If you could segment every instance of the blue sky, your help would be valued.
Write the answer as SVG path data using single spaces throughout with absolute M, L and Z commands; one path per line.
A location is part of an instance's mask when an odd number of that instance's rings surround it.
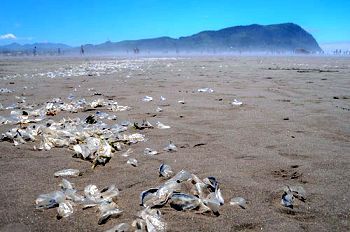
M 293 22 L 300 25 L 315 36 L 316 40 L 320 43 L 347 43 L 350 39 L 350 0 L 292 0 L 288 1 L 278 0 L 189 0 L 54 0 L 1 0 L 0 7 L 0 44 L 5 44 L 13 42 L 25 43 L 42 42 L 60 42 L 72 45 L 76 45 L 88 43 L 101 43 L 108 40 L 115 41 L 166 36 L 176 37 L 193 34 L 203 30 L 214 30 L 237 25 L 246 25 L 255 23 L 262 24 L 270 24 L 288 22 Z

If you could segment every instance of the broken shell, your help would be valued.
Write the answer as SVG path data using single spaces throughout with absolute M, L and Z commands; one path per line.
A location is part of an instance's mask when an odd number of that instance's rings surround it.
M 243 103 L 242 102 L 237 100 L 238 99 L 234 99 L 233 102 L 230 103 L 234 106 L 241 106 Z
M 214 192 L 218 186 L 218 182 L 215 177 L 208 177 L 204 179 L 203 178 L 203 182 L 208 185 L 208 187 L 212 190 L 210 191 Z
M 195 196 L 183 193 L 173 193 L 170 200 L 170 205 L 177 210 L 192 210 L 198 207 L 200 203 L 199 198 L 195 197 Z
M 157 124 L 158 129 L 167 129 L 172 128 L 170 126 L 166 125 L 165 125 L 162 123 L 158 121 L 156 124 Z
M 174 174 L 170 166 L 166 164 L 161 164 L 159 170 L 159 176 L 164 176 L 162 177 L 170 178 L 173 174 L 174 176 Z
M 149 102 L 153 100 L 153 97 L 147 96 L 146 96 L 142 98 L 142 101 L 147 102 Z
M 178 183 L 179 183 L 190 180 L 191 178 L 192 180 L 192 176 L 191 173 L 187 172 L 189 171 L 182 170 L 180 171 L 171 179 L 169 181 L 173 180 L 177 182 Z
M 171 141 L 169 141 L 169 145 L 162 150 L 170 152 L 176 152 L 177 150 L 177 148 L 175 144 Z
M 143 206 L 147 207 L 148 206 L 152 205 L 153 204 L 149 204 L 148 201 L 152 199 L 156 196 L 156 192 L 158 191 L 158 188 L 151 188 L 151 189 L 141 192 L 140 197 L 140 205 Z
M 45 208 L 45 209 L 54 207 L 65 200 L 65 194 L 61 191 L 55 191 L 47 194 L 43 194 L 39 195 L 35 201 L 37 210 L 38 209 Z
M 232 198 L 230 201 L 230 205 L 237 205 L 244 209 L 246 208 L 246 200 L 244 198 L 240 197 L 234 197 L 236 198 Z
M 284 206 L 288 208 L 293 208 L 294 198 L 294 196 L 290 193 L 284 192 L 282 196 L 281 203 Z
M 145 148 L 144 153 L 144 155 L 156 155 L 159 153 L 155 150 L 153 150 L 149 148 Z
M 121 156 L 126 157 L 128 157 L 133 151 L 130 147 L 127 151 L 122 154 L 121 155 Z
M 59 171 L 58 171 L 54 173 L 54 176 L 57 177 L 63 177 L 72 176 L 76 177 L 80 175 L 80 171 L 76 169 L 64 169 Z
M 138 165 L 138 161 L 134 158 L 129 158 L 127 162 L 127 164 L 129 164 L 135 167 L 139 166 Z
M 57 208 L 58 216 L 59 217 L 67 217 L 71 215 L 74 211 L 73 207 L 73 203 L 69 201 L 66 201 L 59 203 L 59 207 Z
M 114 217 L 112 218 L 119 217 L 122 213 L 123 211 L 119 209 L 117 204 L 113 202 L 103 202 L 99 205 L 100 215 L 98 222 L 99 225 L 104 224 L 109 218 Z

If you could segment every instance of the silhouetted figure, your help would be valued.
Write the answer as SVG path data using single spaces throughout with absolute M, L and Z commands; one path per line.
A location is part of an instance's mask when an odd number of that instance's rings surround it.
M 36 56 L 37 54 L 37 47 L 35 46 L 33 50 L 33 56 Z
M 61 55 L 61 49 L 59 47 L 57 53 L 58 51 L 58 55 Z
M 84 55 L 84 49 L 83 45 L 81 45 L 80 52 L 81 55 Z
M 138 48 L 134 48 L 134 54 L 139 54 L 139 49 Z

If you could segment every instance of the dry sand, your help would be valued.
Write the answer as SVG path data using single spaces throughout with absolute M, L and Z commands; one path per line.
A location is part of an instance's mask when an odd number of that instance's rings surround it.
M 139 166 L 134 168 L 126 164 L 127 159 L 116 154 L 105 167 L 99 166 L 93 171 L 89 162 L 71 157 L 73 153 L 70 149 L 56 148 L 49 151 L 33 151 L 33 143 L 17 146 L 7 142 L 0 142 L 1 191 L 0 231 L 102 231 L 122 222 L 130 223 L 141 208 L 139 201 L 140 192 L 163 182 L 158 176 L 158 167 L 164 161 L 176 171 L 184 169 L 194 173 L 200 177 L 215 176 L 219 180 L 226 203 L 220 210 L 220 216 L 196 214 L 192 212 L 180 212 L 165 206 L 161 211 L 170 231 L 350 231 L 350 225 L 350 80 L 350 59 L 329 57 L 256 57 L 204 58 L 144 59 L 133 61 L 97 58 L 53 59 L 0 59 L 1 87 L 15 90 L 15 92 L 0 95 L 0 101 L 5 107 L 15 102 L 15 96 L 25 96 L 28 103 L 44 103 L 51 98 L 60 97 L 66 100 L 69 93 L 92 100 L 101 97 L 117 101 L 121 104 L 133 107 L 131 111 L 116 113 L 118 120 L 138 120 L 146 118 L 152 123 L 159 121 L 173 128 L 166 130 L 153 129 L 143 131 L 149 141 L 132 145 L 134 156 L 139 160 Z M 85 173 L 79 178 L 70 178 L 80 192 L 88 183 L 102 187 L 115 183 L 122 192 L 117 204 L 125 211 L 120 218 L 110 220 L 104 225 L 97 225 L 97 213 L 94 209 L 82 210 L 79 206 L 72 216 L 60 220 L 56 219 L 56 209 L 41 211 L 36 210 L 34 201 L 39 194 L 56 190 L 60 179 L 53 177 L 53 172 L 66 168 L 76 168 Z M 52 71 L 62 67 L 101 63 L 108 61 L 127 64 L 108 74 L 87 76 L 51 78 L 36 76 L 29 78 L 31 74 Z M 280 206 L 281 188 L 287 185 L 302 185 L 308 194 L 305 204 L 301 204 L 292 212 Z M 145 157 L 142 152 L 146 146 L 160 151 L 172 139 L 179 148 L 177 153 L 164 153 L 151 157 Z M 246 210 L 230 206 L 229 199 L 237 196 L 243 196 L 249 203 Z M 164 111 L 158 114 L 155 110 L 162 94 L 170 105 L 162 107 Z M 54 118 L 71 117 L 85 117 L 92 112 L 81 112 L 76 114 L 60 113 Z M 197 88 L 208 87 L 215 89 L 213 93 L 198 93 Z M 245 103 L 240 107 L 231 107 L 230 102 L 236 98 Z M 146 103 L 140 100 L 145 94 L 154 97 L 155 101 Z M 0 133 L 4 132 L 14 126 L 1 124 Z M 97 97 L 87 88 L 93 88 L 102 95 Z M 8 116 L 11 110 L 0 110 L 2 116 Z M 177 104 L 183 98 L 187 104 Z M 206 145 L 194 147 L 198 142 Z M 15 74 L 23 75 L 11 78 Z

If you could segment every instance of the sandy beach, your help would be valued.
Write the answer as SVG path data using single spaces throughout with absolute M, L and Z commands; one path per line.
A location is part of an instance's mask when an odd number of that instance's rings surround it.
M 53 148 L 49 151 L 32 149 L 37 141 L 18 145 L 5 141 L 0 143 L 0 174 L 1 190 L 0 231 L 104 231 L 122 222 L 131 224 L 137 212 L 143 208 L 139 203 L 139 193 L 164 182 L 157 174 L 161 163 L 169 164 L 175 172 L 185 169 L 201 178 L 213 176 L 218 180 L 225 202 L 219 209 L 220 215 L 198 214 L 193 211 L 177 211 L 167 205 L 159 208 L 169 231 L 350 231 L 350 59 L 345 57 L 248 57 L 240 57 L 116 58 L 89 57 L 69 58 L 0 58 L 0 88 L 7 88 L 10 93 L 0 93 L 1 116 L 9 117 L 12 109 L 7 107 L 25 98 L 25 104 L 39 106 L 54 98 L 60 98 L 67 103 L 69 95 L 75 99 L 83 98 L 89 101 L 101 98 L 116 101 L 121 105 L 132 107 L 129 111 L 113 112 L 104 107 L 74 113 L 62 111 L 45 119 L 84 118 L 99 111 L 115 115 L 117 119 L 106 123 L 113 124 L 126 120 L 133 122 L 145 119 L 154 125 L 159 121 L 172 127 L 165 130 L 155 128 L 140 131 L 147 140 L 129 146 L 134 150 L 130 156 L 138 160 L 139 165 L 135 168 L 127 164 L 127 158 L 120 155 L 128 148 L 116 152 L 105 166 L 100 165 L 92 170 L 90 162 L 73 157 L 74 151 L 70 148 Z M 69 179 L 80 193 L 90 183 L 102 188 L 114 183 L 120 191 L 117 204 L 124 211 L 119 218 L 112 218 L 102 225 L 97 224 L 98 218 L 96 209 L 83 209 L 77 205 L 73 214 L 66 218 L 56 219 L 57 209 L 38 210 L 34 207 L 37 195 L 57 190 L 61 178 L 55 178 L 53 173 L 64 168 L 78 168 L 83 175 Z M 299 202 L 292 210 L 280 205 L 284 186 L 302 186 L 306 192 L 306 202 Z M 246 210 L 230 205 L 230 198 L 241 196 L 248 201 Z M 179 150 L 171 154 L 162 150 L 172 140 Z M 142 153 L 147 146 L 162 153 L 152 156 L 146 156 Z M 0 125 L 0 134 L 19 125 L 8 124 Z M 243 102 L 242 106 L 234 106 L 230 103 L 235 99 Z M 213 93 L 197 91 L 201 88 L 213 88 Z M 141 101 L 145 95 L 153 97 L 153 101 L 147 102 Z M 158 106 L 162 108 L 162 112 L 156 112 Z M 161 96 L 165 97 L 166 101 L 160 101 Z

